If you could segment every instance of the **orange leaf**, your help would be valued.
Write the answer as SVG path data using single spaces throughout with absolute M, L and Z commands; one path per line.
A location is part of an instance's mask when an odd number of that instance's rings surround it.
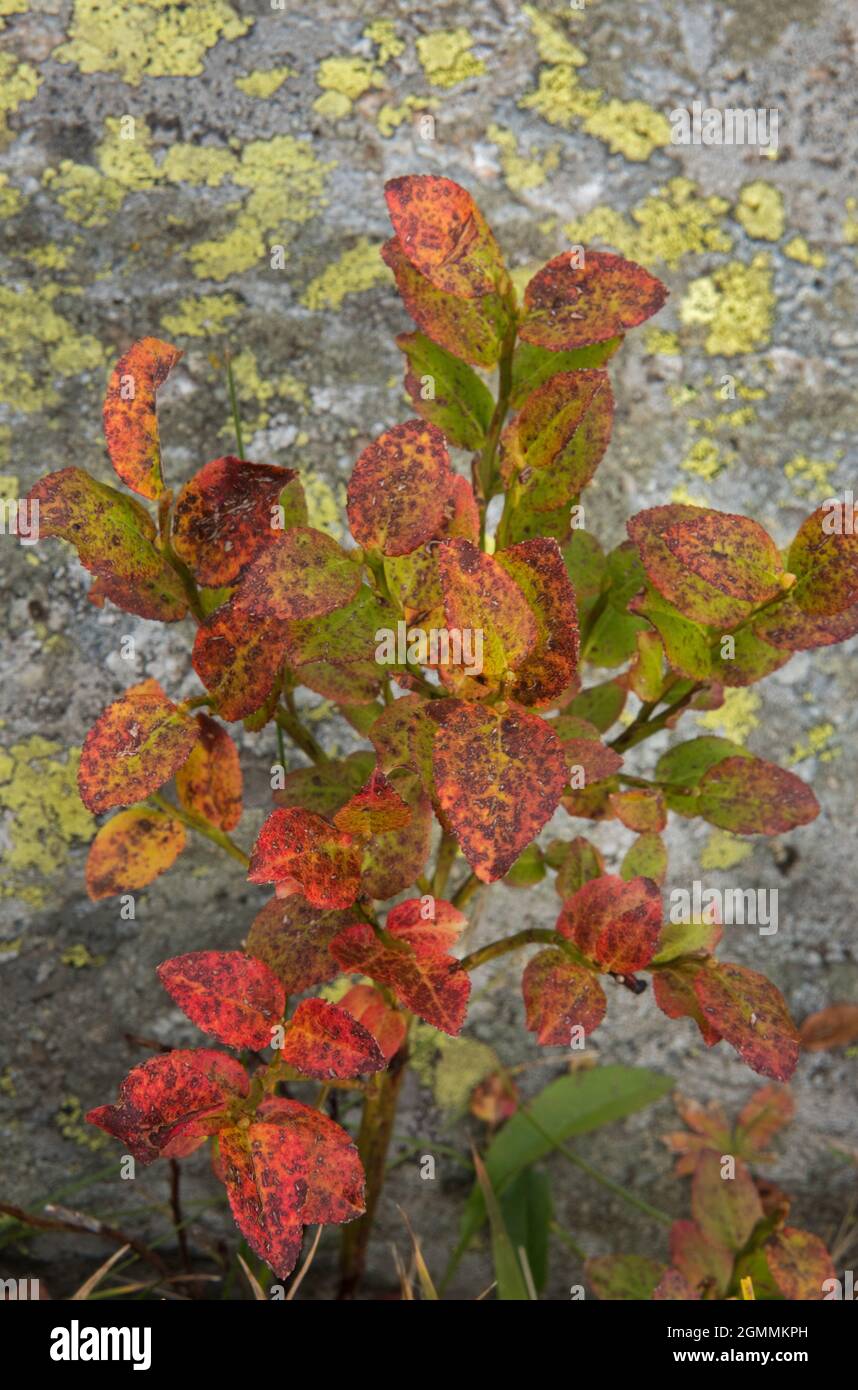
M 808 1301 L 821 1300 L 826 1296 L 825 1281 L 837 1278 L 834 1263 L 823 1241 L 811 1233 L 791 1227 L 785 1227 L 765 1245 L 765 1254 L 769 1269 L 784 1299 L 791 1301 Z
M 336 828 L 361 838 L 368 838 L 388 831 L 401 829 L 408 825 L 412 818 L 411 808 L 405 803 L 382 772 L 376 769 L 364 787 L 347 802 L 333 817 L 333 823 Z
M 835 1004 L 806 1018 L 799 1029 L 802 1047 L 808 1051 L 828 1050 L 850 1044 L 858 1038 L 858 1005 L 850 1004 Z
M 534 649 L 538 639 L 537 623 L 523 591 L 495 557 L 484 553 L 467 539 L 452 539 L 442 543 L 439 548 L 440 572 L 447 626 L 456 630 L 468 629 L 482 633 L 482 657 L 483 675 L 497 677 L 521 665 Z
M 172 865 L 185 846 L 186 834 L 182 823 L 160 811 L 141 807 L 135 807 L 118 814 L 99 828 L 90 848 L 86 866 L 86 880 L 89 897 L 94 901 L 111 896 L 144 888 Z
M 561 948 L 550 948 L 535 955 L 524 970 L 522 986 L 526 1008 L 527 1028 L 537 1034 L 537 1042 L 542 1045 L 570 1045 L 573 1027 L 582 1027 L 585 1034 L 592 1033 L 604 1017 L 607 1004 L 603 989 L 593 972 L 571 960 Z
M 263 962 L 238 951 L 205 950 L 192 952 L 163 962 L 156 971 L 161 984 L 186 1015 L 203 1031 L 230 1046 L 258 1050 L 271 1045 L 273 1027 L 282 1021 L 285 1005 L 285 995 L 279 980 Z
M 199 727 L 193 719 L 180 713 L 176 705 L 170 701 L 157 681 L 149 679 L 133 687 L 103 711 L 87 735 L 82 750 L 77 780 L 81 798 L 87 808 L 96 813 L 137 802 L 168 781 L 184 762 L 199 737 Z
M 423 958 L 442 957 L 455 945 L 467 923 L 467 918 L 450 902 L 428 895 L 419 899 L 409 899 L 394 906 L 387 912 L 386 929 L 394 936 L 408 943 L 417 955 Z
M 193 647 L 192 660 L 194 669 L 213 699 L 218 713 L 226 720 L 237 720 L 253 714 L 265 703 L 275 686 L 286 652 L 286 633 L 282 623 L 274 619 L 250 619 L 238 609 L 234 599 L 216 611 L 198 630 Z
M 546 705 L 558 699 L 572 685 L 577 669 L 579 641 L 576 600 L 560 548 L 554 539 L 534 538 L 497 553 L 496 560 L 516 583 L 526 598 L 537 627 L 537 639 L 534 649 L 519 666 L 510 690 L 511 696 L 524 705 Z
M 340 1007 L 349 1013 L 372 1034 L 387 1062 L 400 1050 L 406 1038 L 407 1028 L 405 1015 L 389 1006 L 380 992 L 371 986 L 358 984 L 352 987 L 339 1001 Z
M 663 793 L 656 788 L 632 788 L 624 791 L 612 793 L 609 799 L 612 810 L 625 827 L 639 833 L 658 832 L 664 829 L 667 823 L 667 809 Z
M 360 885 L 360 851 L 351 836 L 335 829 L 319 815 L 301 808 L 278 808 L 266 819 L 253 848 L 248 877 L 254 883 L 276 883 L 279 896 L 301 891 L 312 906 L 326 908 L 348 907 L 355 901 Z
M 449 458 L 444 437 L 436 426 L 415 417 L 386 431 L 363 451 L 355 464 L 348 486 L 348 515 L 350 530 L 358 544 L 392 557 L 407 555 L 431 538 L 442 524 L 453 481 Z
M 329 941 L 352 921 L 352 915 L 344 910 L 322 911 L 312 907 L 301 897 L 291 896 L 285 899 L 273 897 L 254 918 L 246 943 L 248 953 L 264 961 L 279 979 L 287 995 L 297 994 L 333 978 L 338 972 L 337 964 L 328 949 Z
M 392 988 L 400 1002 L 426 1022 L 454 1037 L 459 1034 L 464 1022 L 471 985 L 468 975 L 459 969 L 454 958 L 447 956 L 419 956 L 412 950 L 394 950 L 376 938 L 371 925 L 360 923 L 348 928 L 334 939 L 330 949 L 345 973 L 360 973 Z
M 111 375 L 103 408 L 103 421 L 108 452 L 116 473 L 134 491 L 150 500 L 158 500 L 165 490 L 161 467 L 160 445 L 156 409 L 156 393 L 183 354 L 172 345 L 150 337 L 137 341 L 118 361 Z
M 231 455 L 207 462 L 181 489 L 175 505 L 172 540 L 174 550 L 193 572 L 199 585 L 218 588 L 233 583 L 243 569 L 262 548 L 276 540 L 280 533 L 273 523 L 281 492 L 299 477 L 295 470 L 243 461 Z
M 242 813 L 242 778 L 238 749 L 229 734 L 214 720 L 200 712 L 196 717 L 201 736 L 185 763 L 176 773 L 176 787 L 180 804 L 188 810 L 200 815 L 210 823 L 225 831 L 231 830 L 239 823 Z
M 338 1224 L 349 1221 L 363 1213 L 365 1180 L 357 1149 L 346 1131 L 322 1112 L 294 1100 L 269 1097 L 262 1101 L 257 1112 L 259 1119 L 288 1129 L 297 1148 L 302 1150 L 309 1184 L 301 1215 L 304 1224 Z
M 315 998 L 300 1002 L 287 1028 L 281 1055 L 286 1062 L 304 1075 L 325 1080 L 333 1077 L 350 1078 L 384 1069 L 386 1061 L 374 1036 L 349 1011 Z
M 476 299 L 466 299 L 439 290 L 410 264 L 398 239 L 393 237 L 381 249 L 382 258 L 394 274 L 397 288 L 407 312 L 426 336 L 464 361 L 488 368 L 496 365 L 510 327 L 510 309 L 499 294 L 488 294 Z
M 303 1234 L 304 1210 L 308 1189 L 308 1166 L 305 1146 L 289 1126 L 256 1122 L 245 1129 L 236 1127 L 222 1130 L 219 1137 L 221 1172 L 235 1222 L 251 1249 L 270 1266 L 278 1278 L 284 1278 L 292 1271 L 299 1255 Z
M 615 875 L 604 875 L 586 882 L 564 905 L 557 922 L 557 930 L 575 943 L 584 954 L 599 964 L 606 972 L 629 973 L 642 968 L 649 963 L 657 947 L 662 921 L 661 895 L 656 884 L 645 878 L 636 878 L 627 882 Z
M 789 1080 L 796 1068 L 800 1047 L 800 1040 L 783 998 L 774 985 L 764 976 L 743 966 L 709 960 L 707 967 L 696 976 L 693 987 L 705 1017 L 739 1053 L 752 1070 L 780 1081 Z
M 468 862 L 482 882 L 490 882 L 504 875 L 556 809 L 568 776 L 562 746 L 547 722 L 511 703 L 504 710 L 479 704 L 454 703 L 437 731 L 433 747 L 433 770 L 438 801 Z
M 583 267 L 576 266 L 574 253 L 564 252 L 549 261 L 526 286 L 524 297 L 525 314 L 519 330 L 523 341 L 554 351 L 571 349 L 603 341 L 640 324 L 660 309 L 668 296 L 667 287 L 640 266 L 611 253 L 587 250 Z
M 484 296 L 504 287 L 507 278 L 498 246 L 478 207 L 467 190 L 449 179 L 433 175 L 410 175 L 391 180 L 385 186 L 385 196 L 396 236 L 408 261 L 440 291 L 468 299 Z

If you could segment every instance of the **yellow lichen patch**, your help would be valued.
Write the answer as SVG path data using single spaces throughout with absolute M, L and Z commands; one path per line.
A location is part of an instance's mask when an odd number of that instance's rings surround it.
M 719 709 L 708 711 L 697 716 L 697 723 L 705 729 L 722 734 L 726 737 L 742 744 L 759 722 L 756 711 L 760 708 L 761 697 L 755 690 L 748 688 L 733 688 L 726 693 L 724 703 Z
M 700 854 L 701 869 L 706 871 L 729 870 L 745 860 L 753 853 L 753 846 L 740 838 L 725 830 L 715 830 L 710 835 Z
M 411 1062 L 418 1077 L 430 1089 L 439 1108 L 447 1112 L 460 1113 L 466 1109 L 472 1091 L 484 1077 L 496 1070 L 499 1064 L 497 1054 L 488 1045 L 466 1037 L 449 1037 L 423 1023 L 418 1023 L 412 1034 L 412 1054 Z
M 497 146 L 500 152 L 501 166 L 507 186 L 514 192 L 521 193 L 542 185 L 559 164 L 559 154 L 555 147 L 541 154 L 532 149 L 528 158 L 521 153 L 515 135 L 511 131 L 493 123 L 488 126 L 486 133 L 487 139 Z
M 665 115 L 640 100 L 624 101 L 613 99 L 601 105 L 584 120 L 583 127 L 586 132 L 603 141 L 612 153 L 622 154 L 629 161 L 640 162 L 648 160 L 655 149 L 667 147 L 671 142 L 671 126 Z
M 741 187 L 734 215 L 751 238 L 772 241 L 776 241 L 783 235 L 785 224 L 785 214 L 782 194 L 779 189 L 763 180 L 756 180 Z
M 61 270 L 67 268 L 75 254 L 75 247 L 60 247 L 51 243 L 24 253 L 24 258 L 40 269 L 51 270 Z
M 234 183 L 251 191 L 240 209 L 233 228 L 221 237 L 196 243 L 186 254 L 199 277 L 220 280 L 250 268 L 271 253 L 265 238 L 276 233 L 276 244 L 281 245 L 291 229 L 307 221 L 326 204 L 324 192 L 327 175 L 335 164 L 319 162 L 310 142 L 287 136 L 276 136 L 269 140 L 253 141 L 243 148 L 237 168 L 231 177 Z
M 405 42 L 397 36 L 395 25 L 391 20 L 383 19 L 377 19 L 365 27 L 363 31 L 363 37 L 375 45 L 378 49 L 377 60 L 382 66 L 392 59 L 399 56 L 405 49 Z
M 9 185 L 9 177 L 5 174 L 0 174 L 0 219 L 6 219 L 16 215 L 23 207 L 26 201 L 23 194 L 16 188 Z
M 602 93 L 600 89 L 583 87 L 580 83 L 577 72 L 571 64 L 564 63 L 543 67 L 539 70 L 537 90 L 525 95 L 518 103 L 522 109 L 535 111 L 551 124 L 567 128 L 593 114 L 601 103 Z
M 70 1094 L 62 1102 L 59 1110 L 55 1116 L 55 1122 L 63 1138 L 70 1140 L 80 1147 L 94 1153 L 107 1149 L 110 1145 L 109 1137 L 86 1122 L 83 1107 L 78 1097 Z
M 26 13 L 29 4 L 29 0 L 0 0 L 0 17 L 7 17 L 13 15 Z M 0 18 L 0 29 L 5 27 L 3 18 Z
M 80 801 L 76 780 L 79 750 L 62 750 L 62 746 L 34 734 L 28 739 L 7 749 L 0 749 L 0 809 L 3 838 L 9 846 L 4 855 L 4 870 L 0 895 L 19 897 L 35 906 L 43 904 L 47 896 L 46 884 L 58 882 L 62 877 L 73 840 L 86 841 L 92 836 L 94 819 Z
M 836 471 L 840 457 L 832 461 L 813 459 L 803 454 L 797 454 L 784 465 L 784 473 L 787 478 L 795 483 L 795 491 L 798 496 L 817 501 L 823 501 L 831 496 L 833 488 L 832 476 Z
M 817 269 L 822 269 L 827 263 L 827 259 L 824 253 L 818 250 L 813 250 L 803 236 L 798 235 L 792 238 L 783 248 L 784 254 L 791 259 L 803 264 L 811 266 Z
M 727 467 L 728 460 L 722 456 L 718 446 L 712 438 L 704 437 L 695 441 L 681 464 L 681 468 L 686 472 L 694 474 L 707 481 L 711 481 Z
M 100 367 L 104 360 L 104 350 L 92 335 L 78 333 L 64 317 L 53 308 L 53 301 L 62 291 L 59 285 L 47 285 L 40 289 L 0 287 L 0 397 L 20 411 L 33 412 L 55 403 L 58 398 L 51 381 L 53 375 L 69 376 Z
M 858 208 L 858 199 L 851 196 L 845 200 L 847 216 L 842 224 L 841 233 L 844 243 L 848 245 L 858 245 L 858 217 L 855 212 Z
M 671 331 L 655 328 L 651 328 L 645 331 L 644 339 L 647 355 L 677 356 L 681 354 L 681 348 L 677 334 Z
M 467 79 L 482 76 L 486 71 L 484 62 L 473 55 L 471 51 L 474 41 L 468 29 L 461 27 L 454 30 L 444 30 L 419 37 L 416 44 L 418 57 L 428 81 L 435 86 L 447 89 Z
M 233 40 L 245 34 L 255 22 L 253 18 L 243 19 L 226 0 L 196 0 L 190 5 L 181 0 L 75 0 L 68 41 L 55 49 L 52 56 L 60 61 L 76 64 L 83 73 L 118 72 L 128 84 L 138 85 L 144 76 L 195 76 L 202 73 L 205 54 L 221 39 Z
M 812 757 L 824 763 L 829 762 L 840 755 L 842 750 L 838 747 L 832 748 L 830 744 L 836 733 L 835 724 L 828 722 L 824 722 L 809 729 L 806 741 L 795 744 L 789 759 L 791 766 Z
M 672 489 L 670 499 L 674 503 L 700 507 L 704 507 L 708 506 L 708 499 L 698 494 L 692 494 L 684 484 L 680 484 Z
M 772 276 L 770 256 L 762 252 L 748 265 L 735 261 L 691 282 L 681 302 L 679 312 L 682 323 L 688 325 L 705 324 L 709 330 L 705 343 L 706 351 L 711 355 L 730 356 L 749 352 L 770 342 L 775 299 L 772 290 Z
M 193 186 L 219 187 L 224 180 L 232 178 L 239 164 L 238 157 L 229 149 L 218 146 L 200 146 L 187 143 L 179 143 L 170 147 L 158 169 L 158 177 L 174 184 L 184 183 Z
M 700 430 L 712 433 L 732 431 L 742 428 L 753 422 L 756 417 L 757 413 L 753 406 L 744 406 L 709 417 L 690 417 L 688 423 L 690 430 Z
M 0 474 L 0 500 L 5 501 L 16 500 L 19 496 L 19 479 L 16 475 L 8 474 Z M 0 460 L 8 456 L 8 442 L 11 436 L 11 431 L 6 427 L 0 427 Z
M 379 252 L 380 244 L 361 236 L 356 244 L 310 282 L 301 299 L 303 305 L 312 310 L 339 308 L 346 296 L 362 292 L 390 279 L 390 272 L 381 259 Z
M 14 1098 L 18 1095 L 12 1072 L 11 1067 L 7 1065 L 0 1074 L 0 1093 L 10 1098 Z M 8 950 L 10 943 L 6 942 L 0 945 L 0 954 L 8 956 Z
M 16 111 L 21 104 L 34 98 L 43 79 L 31 64 L 18 61 L 13 53 L 5 51 L 0 53 L 0 144 L 4 144 L 9 135 L 7 117 Z
M 272 96 L 283 84 L 290 77 L 295 75 L 295 70 L 286 65 L 275 68 L 256 70 L 242 77 L 236 78 L 234 84 L 238 89 L 247 95 L 255 98 L 266 99 Z
M 42 177 L 42 184 L 54 194 L 68 219 L 83 227 L 90 228 L 106 225 L 121 207 L 124 200 L 125 190 L 101 174 L 93 166 L 77 164 L 70 160 L 63 160 L 57 169 L 46 167 Z
M 289 400 L 305 408 L 309 408 L 310 400 L 308 388 L 289 372 L 276 379 L 265 379 L 260 373 L 256 356 L 252 349 L 246 348 L 231 359 L 232 371 L 240 407 L 255 406 L 258 412 L 252 418 L 242 409 L 242 415 L 245 432 L 249 437 L 266 427 L 271 418 L 269 409 L 258 409 L 279 400 Z M 232 423 L 226 423 L 221 431 L 221 435 L 227 437 L 232 435 Z
M 349 114 L 355 101 L 367 91 L 385 85 L 383 76 L 368 59 L 357 57 L 333 57 L 324 60 L 320 65 L 316 77 L 317 84 L 323 89 L 323 95 L 314 101 L 314 111 L 331 119 L 340 119 Z
M 304 490 L 308 514 L 308 525 L 314 528 L 326 532 L 338 540 L 343 534 L 342 518 L 345 510 L 346 497 L 344 484 L 338 483 L 334 489 L 321 475 L 311 471 L 301 471 L 301 480 Z
M 224 332 L 226 322 L 237 315 L 241 308 L 239 300 L 229 293 L 221 295 L 205 295 L 182 299 L 174 312 L 162 315 L 161 324 L 166 332 L 175 337 L 214 337 Z
M 703 197 L 692 180 L 679 176 L 672 179 L 654 195 L 650 195 L 631 211 L 631 220 L 609 207 L 599 207 L 564 228 L 565 235 L 575 244 L 588 244 L 596 240 L 610 246 L 625 256 L 646 265 L 661 261 L 672 267 L 678 266 L 685 256 L 707 252 L 725 252 L 731 250 L 732 242 L 719 223 L 730 206 L 726 199 L 715 196 Z
M 389 138 L 398 127 L 411 118 L 415 111 L 426 112 L 431 112 L 437 109 L 438 103 L 436 98 L 407 95 L 398 106 L 387 103 L 383 104 L 377 113 L 376 124 L 378 129 L 383 138 Z
M 539 56 L 546 64 L 565 64 L 573 66 L 584 66 L 588 59 L 575 44 L 568 40 L 557 25 L 531 4 L 526 4 L 521 8 L 528 20 L 537 45 Z
M 105 122 L 105 134 L 97 149 L 97 161 L 102 174 L 113 183 L 128 191 L 137 191 L 152 188 L 161 176 L 151 152 L 151 136 L 145 121 L 132 116 L 123 116 L 116 118 L 108 117 Z
M 100 968 L 106 963 L 107 957 L 103 955 L 93 955 L 84 943 L 75 943 L 64 951 L 61 956 L 62 964 L 76 969 L 87 968 Z

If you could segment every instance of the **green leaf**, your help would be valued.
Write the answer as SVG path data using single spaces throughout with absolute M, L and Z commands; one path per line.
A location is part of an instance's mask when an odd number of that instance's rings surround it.
M 665 1265 L 637 1255 L 611 1255 L 590 1259 L 586 1262 L 585 1271 L 600 1301 L 649 1301 L 665 1270 Z
M 658 884 L 663 884 L 666 874 L 668 862 L 667 850 L 660 834 L 653 832 L 648 832 L 638 836 L 624 856 L 620 870 L 620 876 L 627 881 L 639 876 L 650 878 Z
M 545 868 L 543 855 L 538 845 L 534 843 L 526 848 L 518 858 L 504 877 L 503 882 L 509 887 L 527 887 L 542 880 L 545 876 Z
M 741 757 L 752 759 L 753 755 L 731 740 L 716 736 L 702 736 L 673 747 L 660 757 L 655 766 L 655 780 L 665 785 L 666 800 L 670 809 L 689 817 L 698 814 L 697 798 L 693 794 L 707 770 L 728 758 Z
M 633 602 L 633 611 L 650 622 L 661 638 L 669 665 L 681 674 L 695 681 L 706 680 L 710 675 L 712 661 L 710 647 L 710 637 L 701 625 L 681 613 L 648 585 L 645 594 Z
M 449 442 L 458 447 L 475 451 L 482 447 L 493 415 L 494 401 L 488 387 L 467 364 L 419 332 L 398 335 L 396 344 L 406 356 L 408 363 L 404 384 L 416 412 L 441 430 Z
M 562 551 L 570 580 L 575 590 L 580 612 L 586 610 L 587 605 L 596 599 L 600 593 L 606 568 L 606 559 L 600 543 L 595 536 L 582 528 L 576 528 Z
M 524 1249 L 536 1291 L 541 1292 L 546 1285 L 548 1270 L 549 1234 L 553 1213 L 549 1179 L 543 1171 L 529 1166 L 513 1180 L 499 1200 L 504 1221 L 515 1251 Z
M 565 715 L 573 715 L 583 719 L 594 725 L 601 732 L 605 732 L 617 721 L 626 703 L 627 691 L 613 679 L 581 691 L 561 712 Z
M 591 480 L 610 441 L 613 416 L 613 398 L 607 373 L 597 370 L 558 374 L 534 391 L 505 430 L 502 437 L 501 472 L 508 486 L 515 477 L 522 494 L 532 508 L 538 511 L 551 510 L 571 501 Z
M 498 1200 L 485 1166 L 474 1150 L 474 1164 L 490 1226 L 493 1264 L 497 1285 L 497 1296 L 500 1301 L 529 1301 L 530 1297 L 520 1263 L 506 1227 Z
M 511 407 L 517 410 L 535 389 L 558 373 L 584 369 L 600 368 L 615 354 L 623 340 L 623 336 L 617 336 L 599 343 L 573 350 L 556 352 L 519 340 L 513 360 Z

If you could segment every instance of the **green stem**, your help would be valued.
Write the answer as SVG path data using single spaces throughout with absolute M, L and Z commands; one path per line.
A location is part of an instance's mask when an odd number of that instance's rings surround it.
M 670 720 L 688 706 L 696 694 L 704 688 L 705 682 L 698 682 L 688 691 L 671 704 L 655 719 L 639 719 L 645 705 L 634 722 L 614 740 L 609 741 L 609 746 L 619 752 L 623 752 L 665 728 Z
M 443 897 L 447 886 L 448 879 L 457 855 L 458 847 L 455 838 L 444 831 L 439 844 L 431 892 L 436 897 Z
M 394 1125 L 399 1094 L 407 1070 L 407 1052 L 405 1048 L 393 1058 L 388 1070 L 377 1077 L 376 1088 L 366 1096 L 357 1142 L 358 1151 L 366 1178 L 364 1216 L 343 1226 L 340 1265 L 340 1298 L 350 1298 L 354 1296 L 363 1274 L 370 1236 L 385 1177 L 388 1151 Z
M 250 862 L 249 858 L 241 848 L 224 832 L 195 814 L 175 805 L 159 794 L 150 794 L 148 799 L 153 805 L 207 838 L 247 868 Z
M 464 881 L 452 897 L 451 901 L 454 906 L 461 909 L 485 885 L 475 874 L 471 873 Z
M 243 460 L 245 456 L 241 423 L 233 369 L 231 353 L 227 350 L 226 357 L 226 365 L 229 395 L 232 413 L 234 430 L 239 458 Z
M 278 706 L 274 715 L 277 725 L 285 731 L 296 745 L 316 764 L 323 764 L 329 761 L 327 754 L 311 732 L 303 725 L 297 712 L 291 691 L 284 695 L 287 707 Z
M 485 545 L 485 520 L 487 507 L 494 493 L 496 479 L 495 472 L 496 457 L 501 434 L 509 408 L 512 386 L 512 360 L 516 341 L 517 325 L 514 314 L 511 318 L 511 325 L 504 340 L 499 361 L 499 376 L 498 395 L 486 439 L 477 464 L 477 479 L 481 501 L 481 547 Z
M 459 962 L 459 970 L 470 971 L 491 960 L 517 950 L 528 944 L 539 943 L 554 945 L 570 944 L 551 928 L 525 928 L 514 935 L 492 942 L 462 958 Z
M 568 1232 L 555 1221 L 549 1222 L 549 1230 L 554 1235 L 576 1255 L 583 1263 L 589 1258 L 583 1249 Z

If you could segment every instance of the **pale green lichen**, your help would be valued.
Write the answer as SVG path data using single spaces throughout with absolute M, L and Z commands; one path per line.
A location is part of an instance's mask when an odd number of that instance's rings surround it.
M 321 530 L 340 540 L 343 534 L 343 525 L 342 518 L 345 512 L 346 496 L 344 484 L 338 483 L 334 489 L 321 475 L 311 471 L 301 471 L 301 480 L 304 490 L 308 514 L 308 524 L 315 529 Z
M 323 95 L 314 101 L 314 111 L 331 119 L 341 119 L 349 114 L 355 101 L 367 91 L 384 85 L 384 77 L 369 60 L 358 57 L 334 57 L 323 60 L 316 74 L 317 84 L 323 89 Z
M 706 325 L 709 330 L 705 343 L 706 351 L 711 355 L 729 356 L 750 352 L 770 342 L 775 300 L 772 288 L 771 262 L 768 253 L 760 253 L 749 265 L 739 262 L 731 262 L 713 272 L 691 282 L 680 304 L 679 315 L 683 325 Z
M 537 45 L 539 56 L 546 64 L 566 64 L 574 66 L 584 66 L 587 61 L 586 55 L 564 35 L 558 26 L 531 4 L 524 4 L 521 10 L 527 18 Z
M 16 896 L 35 906 L 42 906 L 47 899 L 48 886 L 61 878 L 74 840 L 85 841 L 91 837 L 94 821 L 80 800 L 76 781 L 79 751 L 75 749 L 63 750 L 60 745 L 35 734 L 23 742 L 0 750 L 0 809 L 4 839 L 9 846 L 4 855 L 4 869 L 0 896 Z
M 697 716 L 697 723 L 704 728 L 741 744 L 759 723 L 757 713 L 761 703 L 761 697 L 755 690 L 747 688 L 735 688 L 727 691 L 723 705 L 719 709 L 708 711 Z
M 245 35 L 255 22 L 253 18 L 243 19 L 226 0 L 195 0 L 192 5 L 180 0 L 75 0 L 68 41 L 54 50 L 52 56 L 60 61 L 76 64 L 83 73 L 116 72 L 130 85 L 139 85 L 143 77 L 196 76 L 204 71 L 203 61 L 208 51 L 221 39 L 231 40 Z
M 229 149 L 219 146 L 200 146 L 187 143 L 180 143 L 170 147 L 160 165 L 157 172 L 159 178 L 173 184 L 185 184 L 192 186 L 220 187 L 224 180 L 231 179 L 239 165 L 238 156 Z
M 648 160 L 655 149 L 667 147 L 671 142 L 671 125 L 664 115 L 641 100 L 624 101 L 612 99 L 599 107 L 584 120 L 583 127 L 586 132 L 603 141 L 612 153 L 618 153 L 634 163 Z
M 795 744 L 789 759 L 790 765 L 794 765 L 809 758 L 815 758 L 824 763 L 829 762 L 839 756 L 842 750 L 838 747 L 831 748 L 831 743 L 836 733 L 835 725 L 830 722 L 824 722 L 809 729 L 807 733 L 806 741 Z
M 64 950 L 61 956 L 61 963 L 74 969 L 91 968 L 100 968 L 106 964 L 107 959 L 106 955 L 93 955 L 84 943 L 75 943 Z
M 47 244 L 24 253 L 24 258 L 40 269 L 49 270 L 61 270 L 67 268 L 74 258 L 76 248 L 74 246 L 62 247 L 52 244 Z
M 97 149 L 97 161 L 102 174 L 113 183 L 130 192 L 153 188 L 161 175 L 151 152 L 151 135 L 144 120 L 133 117 L 118 117 L 108 117 L 105 122 L 105 134 Z
M 52 305 L 62 290 L 59 285 L 46 285 L 39 290 L 28 287 L 0 287 L 0 397 L 22 412 L 36 412 L 56 403 L 58 397 L 52 383 L 53 375 L 69 376 L 100 367 L 104 361 L 104 350 L 92 335 L 79 333 Z
M 121 207 L 125 196 L 125 190 L 104 176 L 93 166 L 77 164 L 69 159 L 62 161 L 58 168 L 48 167 L 43 172 L 42 183 L 54 195 L 69 220 L 83 227 L 92 228 L 106 225 Z
M 784 475 L 796 484 L 794 490 L 798 496 L 820 502 L 832 496 L 833 488 L 832 476 L 836 471 L 841 455 L 833 461 L 827 461 L 811 458 L 800 452 L 784 464 Z
M 474 56 L 471 50 L 475 41 L 467 28 L 460 27 L 453 30 L 443 30 L 419 37 L 416 43 L 417 55 L 426 76 L 431 85 L 443 88 L 449 88 L 463 81 L 483 75 L 486 70 L 484 62 Z
M 741 187 L 735 213 L 735 217 L 751 238 L 776 241 L 783 235 L 785 224 L 785 212 L 782 194 L 776 187 L 762 180 L 756 180 Z
M 391 20 L 383 19 L 377 19 L 365 27 L 363 31 L 363 37 L 375 45 L 378 49 L 377 60 L 382 66 L 392 59 L 399 56 L 405 49 L 405 42 L 397 36 L 395 25 Z
M 329 265 L 309 283 L 301 299 L 303 305 L 312 310 L 339 308 L 346 297 L 366 290 L 389 279 L 391 274 L 379 255 L 380 245 L 362 236 L 353 247 L 345 252 L 337 261 Z
M 177 337 L 215 337 L 224 332 L 226 323 L 240 312 L 241 304 L 234 295 L 228 293 L 221 295 L 204 295 L 182 299 L 174 311 L 162 315 L 161 322 L 166 332 Z
M 270 411 L 265 407 L 278 400 L 288 400 L 306 409 L 310 404 L 309 392 L 305 384 L 288 372 L 277 379 L 265 379 L 260 372 L 256 356 L 252 349 L 246 348 L 231 359 L 232 373 L 240 406 L 251 405 L 256 408 L 256 414 L 252 417 L 243 410 L 242 415 L 245 432 L 249 436 L 266 427 L 270 420 Z M 232 433 L 232 423 L 226 423 L 221 432 L 226 437 Z
M 376 120 L 377 129 L 383 138 L 389 138 L 399 126 L 412 117 L 415 111 L 430 113 L 437 109 L 438 103 L 437 98 L 407 95 L 397 107 L 389 103 L 384 103 L 379 109 Z
M 5 144 L 9 137 L 7 117 L 16 111 L 21 104 L 34 98 L 42 82 L 43 78 L 31 64 L 24 62 L 18 62 L 14 54 L 4 50 L 0 55 L 0 145 Z
M 486 130 L 486 138 L 497 147 L 500 153 L 501 166 L 506 184 L 513 192 L 522 193 L 545 184 L 547 177 L 557 169 L 560 155 L 555 147 L 541 154 L 532 148 L 529 157 L 521 153 L 514 133 L 492 122 Z
M 78 1097 L 70 1094 L 62 1102 L 59 1110 L 54 1118 L 62 1137 L 90 1152 L 97 1153 L 107 1149 L 110 1145 L 110 1140 L 107 1135 L 86 1122 L 83 1107 Z
M 235 79 L 234 86 L 247 95 L 256 98 L 267 99 L 276 93 L 288 78 L 296 75 L 294 69 L 286 65 L 278 67 L 256 70 L 244 76 Z
M 674 332 L 657 328 L 649 328 L 644 334 L 645 349 L 648 355 L 669 356 L 676 356 L 681 354 L 681 348 L 678 335 Z
M 597 207 L 583 217 L 565 226 L 564 233 L 574 244 L 604 243 L 629 258 L 647 266 L 661 260 L 670 267 L 677 267 L 686 256 L 711 252 L 725 252 L 731 250 L 732 242 L 719 223 L 730 206 L 727 200 L 716 196 L 702 197 L 693 181 L 678 175 L 631 210 L 631 220 L 607 206 Z
M 5 174 L 0 174 L 0 219 L 8 219 L 21 211 L 26 201 L 23 194 L 17 188 L 9 185 L 9 177 Z
M 29 5 L 29 0 L 0 0 L 0 30 L 4 27 L 3 17 L 26 13 Z
M 692 473 L 707 481 L 711 481 L 726 468 L 727 461 L 722 456 L 718 446 L 713 439 L 704 437 L 695 441 L 680 466 L 686 472 Z
M 858 209 L 858 199 L 850 195 L 846 200 L 846 208 L 847 216 L 844 220 L 841 227 L 841 233 L 844 243 L 848 245 L 858 245 L 858 217 L 855 213 Z
M 430 1089 L 439 1108 L 450 1113 L 461 1113 L 466 1109 L 473 1090 L 484 1078 L 499 1067 L 497 1055 L 488 1045 L 466 1037 L 449 1037 L 423 1023 L 418 1023 L 413 1031 L 411 1064 L 420 1080 Z
M 818 269 L 824 268 L 827 263 L 827 259 L 824 253 L 818 250 L 813 250 L 805 238 L 801 235 L 797 235 L 784 245 L 783 250 L 787 257 L 802 264 L 808 265 Z

